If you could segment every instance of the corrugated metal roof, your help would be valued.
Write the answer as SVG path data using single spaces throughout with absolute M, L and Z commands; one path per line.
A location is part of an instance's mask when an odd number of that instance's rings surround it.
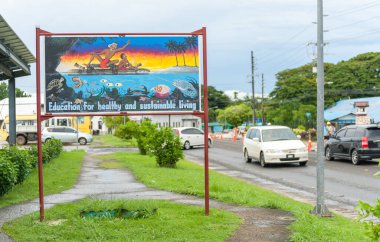
M 367 115 L 371 118 L 373 118 L 375 122 L 379 122 L 380 120 L 380 97 L 367 97 L 369 98 L 364 98 L 350 99 L 338 101 L 334 106 L 324 111 L 324 116 L 326 120 L 333 120 L 337 118 L 342 117 L 349 114 L 354 114 L 355 112 L 354 102 L 368 102 L 369 106 L 367 109 Z
M 27 75 L 30 75 L 28 65 L 36 61 L 34 56 L 29 50 L 23 42 L 12 29 L 1 15 L 0 16 L 0 64 L 7 69 L 13 73 L 15 77 Z M 5 76 L 6 72 L 0 75 L 0 80 L 9 78 Z M 0 74 L 2 71 L 0 69 Z

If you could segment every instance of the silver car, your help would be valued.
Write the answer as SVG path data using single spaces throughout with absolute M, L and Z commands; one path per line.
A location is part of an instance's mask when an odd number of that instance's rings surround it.
M 87 133 L 78 132 L 74 129 L 70 127 L 48 127 L 42 130 L 42 142 L 46 142 L 53 138 L 58 139 L 62 141 L 62 143 L 77 143 L 77 142 L 81 145 L 86 145 L 87 143 L 91 143 L 93 139 L 92 135 Z

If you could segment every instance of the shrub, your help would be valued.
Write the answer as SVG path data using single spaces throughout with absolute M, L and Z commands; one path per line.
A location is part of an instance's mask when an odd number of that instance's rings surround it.
M 28 151 L 31 159 L 31 164 L 33 168 L 37 167 L 38 163 L 38 150 L 36 145 L 32 145 L 29 149 Z
M 149 145 L 150 152 L 155 156 L 157 164 L 161 167 L 167 167 L 172 168 L 176 167 L 176 163 L 183 157 L 183 153 L 180 141 L 178 136 L 174 135 L 170 128 L 163 128 L 155 132 Z
M 376 203 L 373 206 L 369 204 L 359 200 L 358 202 L 359 204 L 356 209 L 359 211 L 359 221 L 363 222 L 367 231 L 366 234 L 372 241 L 379 241 L 380 239 L 380 223 L 378 222 L 380 219 L 380 199 L 377 199 Z M 377 223 L 366 219 L 370 217 L 374 218 L 373 217 L 377 219 Z M 380 178 L 380 172 L 379 172 L 374 175 Z M 379 161 L 379 167 L 380 165 L 380 159 Z
M 45 147 L 46 147 L 47 152 L 50 158 L 50 160 L 46 162 L 48 162 L 52 159 L 53 159 L 59 156 L 59 155 L 62 151 L 63 150 L 63 146 L 62 142 L 58 139 L 51 139 L 42 146 Z
M 33 167 L 31 163 L 33 160 L 31 156 L 28 151 L 29 150 L 23 150 L 19 149 L 15 146 L 13 146 L 6 150 L 8 151 L 7 157 L 14 165 L 15 169 L 17 173 L 17 184 L 23 182 L 30 172 Z
M 9 148 L 0 149 L 0 197 L 6 193 L 15 185 L 24 181 L 29 174 L 31 170 L 37 166 L 38 162 L 38 151 L 36 146 L 32 146 L 28 149 L 19 149 L 15 145 Z M 54 158 L 58 157 L 62 150 L 63 150 L 63 146 L 61 140 L 53 139 L 48 142 L 42 145 L 43 163 L 48 163 Z
M 17 172 L 15 168 L 13 163 L 8 159 L 8 155 L 4 152 L 1 152 L 0 155 L 0 196 L 2 196 L 6 193 L 16 184 L 17 180 Z
M 118 138 L 129 140 L 127 139 L 132 139 L 132 137 L 135 137 L 139 129 L 139 125 L 136 122 L 132 121 L 128 121 L 125 125 L 121 125 L 117 128 L 115 132 L 115 136 L 120 137 Z

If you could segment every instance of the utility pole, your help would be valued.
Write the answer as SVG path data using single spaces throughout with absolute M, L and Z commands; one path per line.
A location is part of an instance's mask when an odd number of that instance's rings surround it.
M 265 123 L 264 120 L 264 75 L 262 72 L 262 94 L 261 103 L 261 107 L 262 111 L 261 109 L 262 115 L 262 123 L 263 127 Z
M 323 51 L 324 47 L 323 32 L 323 0 L 317 0 L 317 202 L 315 208 L 310 212 L 313 214 L 324 217 L 331 216 L 331 214 L 328 210 L 324 200 L 324 195 L 325 191 L 324 184 L 324 164 L 325 160 L 324 155 L 324 138 L 323 134 L 324 124 L 324 59 L 323 61 L 324 56 Z
M 254 83 L 254 55 L 252 50 L 251 53 L 251 74 L 252 82 L 251 80 L 252 86 L 252 112 L 253 110 L 252 115 L 252 121 L 253 125 L 252 126 L 256 125 L 255 124 L 255 105 L 254 100 L 255 100 Z

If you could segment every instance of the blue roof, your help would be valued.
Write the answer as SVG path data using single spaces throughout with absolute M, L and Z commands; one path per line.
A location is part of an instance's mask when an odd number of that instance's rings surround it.
M 355 112 L 354 103 L 358 101 L 368 101 L 369 105 L 367 109 L 367 114 L 370 118 L 374 119 L 374 122 L 380 122 L 380 97 L 370 97 L 366 98 L 361 98 L 342 100 L 338 101 L 334 106 L 324 111 L 324 116 L 326 120 L 332 120 L 345 116 L 349 114 L 355 114 Z

